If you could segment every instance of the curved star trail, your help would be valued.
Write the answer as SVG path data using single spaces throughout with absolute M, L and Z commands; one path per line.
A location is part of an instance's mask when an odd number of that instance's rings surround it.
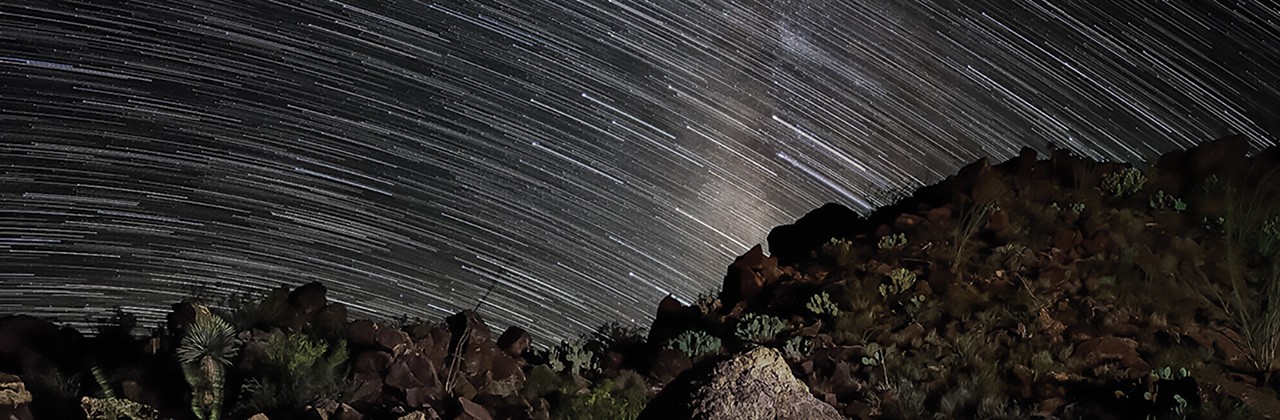
M 830 200 L 861 210 L 885 203 L 887 190 L 933 182 L 979 156 L 1006 159 L 1026 144 L 1044 151 L 1050 143 L 1091 157 L 1131 161 L 1232 133 L 1246 134 L 1257 147 L 1276 144 L 1280 128 L 1280 8 L 1269 2 L 1022 2 L 1011 2 L 641 1 L 482 2 L 233 0 L 205 2 L 8 0 L 0 8 L 0 302 L 0 313 L 24 312 L 82 325 L 116 306 L 149 322 L 161 318 L 168 304 L 196 291 L 212 296 L 320 280 L 358 315 L 388 319 L 403 314 L 433 319 L 473 305 L 495 284 L 481 311 L 498 327 L 521 324 L 547 340 L 575 334 L 610 320 L 646 326 L 659 298 L 669 293 L 686 300 L 718 285 L 727 263 L 781 225 Z

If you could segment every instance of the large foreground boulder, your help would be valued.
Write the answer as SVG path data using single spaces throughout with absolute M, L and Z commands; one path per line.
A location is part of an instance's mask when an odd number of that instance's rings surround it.
M 23 382 L 18 376 L 0 372 L 0 419 L 8 420 L 12 419 L 21 420 L 30 420 L 32 417 L 29 409 L 29 405 L 32 399 L 32 395 L 27 391 Z
M 640 420 L 729 419 L 750 420 L 797 419 L 843 419 L 835 408 L 813 397 L 807 386 L 794 377 L 789 367 L 776 350 L 759 347 L 724 360 L 707 362 L 683 374 L 662 390 L 646 407 L 639 417 Z

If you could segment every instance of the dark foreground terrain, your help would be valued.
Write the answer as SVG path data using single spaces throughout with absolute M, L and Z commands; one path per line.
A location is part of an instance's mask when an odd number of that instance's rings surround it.
M 517 327 L 494 332 L 482 320 L 483 307 L 439 320 L 351 321 L 343 304 L 329 301 L 319 282 L 222 302 L 190 300 L 174 304 L 166 325 L 148 330 L 124 314 L 103 314 L 107 322 L 92 336 L 19 314 L 0 321 L 0 419 L 244 419 L 385 419 L 846 418 L 1261 418 L 1280 412 L 1277 352 L 1280 341 L 1280 149 L 1272 148 L 1247 156 L 1244 138 L 1227 138 L 1163 156 L 1140 167 L 1091 161 L 1060 150 L 1043 160 L 1030 150 L 996 166 L 982 160 L 865 218 L 839 205 L 826 205 L 769 234 L 770 257 L 756 247 L 732 262 L 721 288 L 686 306 L 670 297 L 657 304 L 657 318 L 647 332 L 607 325 L 577 340 L 544 344 Z

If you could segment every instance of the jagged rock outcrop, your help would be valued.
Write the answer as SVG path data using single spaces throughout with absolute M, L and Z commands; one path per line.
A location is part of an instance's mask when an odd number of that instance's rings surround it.
M 0 419 L 30 420 L 32 417 L 29 409 L 29 405 L 32 400 L 32 395 L 26 389 L 25 385 L 19 377 L 15 375 L 4 373 L 0 373 Z
M 791 369 L 776 350 L 762 346 L 720 361 L 711 361 L 690 371 L 678 378 L 661 391 L 640 415 L 639 420 L 716 419 L 807 419 L 839 419 L 843 418 L 833 407 L 812 397 L 807 386 L 792 375 Z

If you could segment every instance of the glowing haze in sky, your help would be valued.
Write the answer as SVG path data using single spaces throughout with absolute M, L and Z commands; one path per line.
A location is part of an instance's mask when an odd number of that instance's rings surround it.
M 861 211 L 884 203 L 886 190 L 932 183 L 978 157 L 1007 158 L 1025 144 L 1044 151 L 1050 143 L 1095 158 L 1132 161 L 1232 133 L 1248 135 L 1255 147 L 1276 144 L 1280 120 L 1280 9 L 1272 2 L 1152 1 L 1083 2 L 751 1 L 261 1 L 2 1 L 0 13 L 0 313 L 21 312 L 78 322 L 116 306 L 152 321 L 193 290 L 208 296 L 320 280 L 358 315 L 391 318 L 403 313 L 431 320 L 472 305 L 496 283 L 481 312 L 500 328 L 516 323 L 547 339 L 578 333 L 612 319 L 646 326 L 657 301 L 669 292 L 684 300 L 717 286 L 732 258 L 763 240 L 769 229 L 831 200 Z

